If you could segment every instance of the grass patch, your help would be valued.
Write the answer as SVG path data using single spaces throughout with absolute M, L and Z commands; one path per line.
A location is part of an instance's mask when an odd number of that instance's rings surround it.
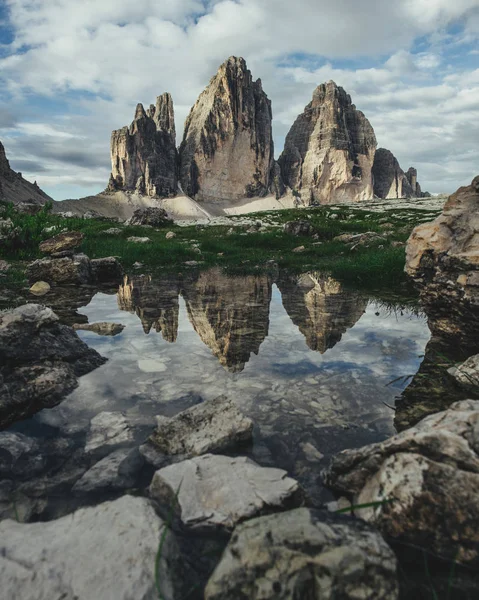
M 0 257 L 12 261 L 29 261 L 42 257 L 38 247 L 41 242 L 64 230 L 80 231 L 86 236 L 79 250 L 92 258 L 117 256 L 127 270 L 136 262 L 143 263 L 145 272 L 184 270 L 186 262 L 197 261 L 202 269 L 218 265 L 230 273 L 253 273 L 277 267 L 299 273 L 311 270 L 322 271 L 346 283 L 366 288 L 390 286 L 396 288 L 407 281 L 404 274 L 405 253 L 403 247 L 395 247 L 394 242 L 404 242 L 415 225 L 425 220 L 424 211 L 408 209 L 374 212 L 348 207 L 326 206 L 266 212 L 228 218 L 228 225 L 190 226 L 167 225 L 164 229 L 128 226 L 104 219 L 65 218 L 51 213 L 48 206 L 34 216 L 17 213 L 11 204 L 0 205 L 0 217 L 11 219 L 18 234 L 0 247 Z M 379 240 L 368 247 L 359 246 L 353 250 L 347 244 L 333 240 L 343 233 L 360 233 L 373 232 L 384 236 L 385 240 Z M 316 234 L 316 238 L 286 235 L 283 231 L 284 223 L 293 220 L 309 220 Z M 247 232 L 248 227 L 243 224 L 246 219 L 263 223 L 257 231 Z M 127 241 L 130 236 L 147 237 L 152 241 L 142 244 Z M 104 233 L 112 227 L 119 228 L 121 232 L 112 236 Z M 167 231 L 174 231 L 175 238 L 167 240 L 165 236 Z M 304 246 L 304 252 L 292 252 L 298 246 Z M 11 277 L 22 277 L 12 273 Z

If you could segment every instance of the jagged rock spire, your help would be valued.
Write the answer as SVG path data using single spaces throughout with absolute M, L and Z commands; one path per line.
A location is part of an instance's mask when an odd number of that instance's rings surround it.
M 108 187 L 110 191 L 122 190 L 131 191 L 150 196 L 165 197 L 175 196 L 177 192 L 177 157 L 173 102 L 170 94 L 165 93 L 157 98 L 156 105 L 151 105 L 146 112 L 142 104 L 137 105 L 134 119 L 130 126 L 112 132 L 111 139 L 111 153 L 112 171 Z
M 232 56 L 221 65 L 217 73 L 199 97 L 186 120 L 183 141 L 180 148 L 180 179 L 184 192 L 199 200 L 226 200 L 233 201 L 241 198 L 266 195 L 269 189 L 274 155 L 271 124 L 272 118 L 271 103 L 262 89 L 261 80 L 254 81 L 244 59 Z

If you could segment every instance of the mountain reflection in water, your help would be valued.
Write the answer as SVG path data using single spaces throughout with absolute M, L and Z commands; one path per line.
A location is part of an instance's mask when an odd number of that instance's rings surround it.
M 4 509 L 0 498 L 0 514 L 10 515 L 12 493 L 28 498 L 29 519 L 53 518 L 89 500 L 70 491 L 76 480 L 111 450 L 107 444 L 93 453 L 88 451 L 88 441 L 95 431 L 94 417 L 123 424 L 125 440 L 121 446 L 136 448 L 153 432 L 158 414 L 170 416 L 198 403 L 225 394 L 255 423 L 253 445 L 240 451 L 261 464 L 285 469 L 304 486 L 313 504 L 318 505 L 330 497 L 321 484 L 320 472 L 334 454 L 344 449 L 379 441 L 394 433 L 394 412 L 390 407 L 407 383 L 387 384 L 401 375 L 417 373 L 430 334 L 425 317 L 413 311 L 384 306 L 320 273 L 229 276 L 217 268 L 200 273 L 187 273 L 181 276 L 127 276 L 117 291 L 57 289 L 41 301 L 57 309 L 63 322 L 115 322 L 126 326 L 118 336 L 103 337 L 89 331 L 77 332 L 84 341 L 108 359 L 104 365 L 79 379 L 79 387 L 58 405 L 12 425 L 10 431 L 33 438 L 50 453 L 40 472 L 12 483 Z M 151 481 L 151 474 L 141 471 L 132 486 L 142 489 L 143 483 Z
M 181 278 L 168 276 L 153 279 L 149 276 L 126 276 L 118 292 L 118 305 L 120 309 L 136 314 L 139 318 L 145 333 L 149 333 L 152 328 L 161 333 L 166 341 L 173 342 L 177 340 L 179 307 L 178 296 L 183 296 L 189 320 L 202 341 L 207 345 L 223 367 L 232 373 L 242 372 L 252 353 L 257 354 L 268 333 L 273 280 L 270 275 L 256 275 L 229 277 L 219 269 L 212 269 L 194 277 Z M 315 273 L 306 273 L 299 276 L 284 274 L 275 281 L 281 293 L 283 306 L 293 322 L 304 336 L 309 349 L 323 353 L 341 340 L 342 334 L 355 324 L 364 313 L 367 305 L 367 299 L 358 293 L 345 290 L 339 282 Z

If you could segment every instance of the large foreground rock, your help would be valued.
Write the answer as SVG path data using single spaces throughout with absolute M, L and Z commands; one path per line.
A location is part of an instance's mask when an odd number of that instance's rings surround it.
M 422 547 L 442 557 L 475 566 L 479 565 L 479 439 L 479 401 L 466 400 L 453 404 L 449 410 L 425 418 L 417 425 L 383 442 L 357 449 L 344 451 L 335 457 L 326 475 L 325 483 L 338 494 L 346 495 L 355 505 L 373 502 L 385 502 L 379 506 L 357 510 L 358 516 L 378 527 L 382 533 L 397 541 Z
M 0 521 L 0 579 L 2 583 L 2 597 L 14 600 L 152 600 L 159 598 L 155 583 L 155 560 L 164 524 L 146 499 L 125 496 L 114 502 L 107 502 L 91 508 L 81 509 L 71 515 L 45 523 L 24 524 L 9 520 Z M 173 573 L 179 555 L 172 533 L 167 533 L 159 565 L 159 579 L 164 600 L 181 598 Z
M 57 404 L 77 386 L 77 377 L 91 371 L 107 361 L 94 350 L 89 348 L 70 327 L 61 324 L 51 309 L 35 304 L 28 304 L 4 313 L 0 313 L 0 388 L 2 392 L 0 399 L 0 428 L 14 421 L 32 414 L 45 407 L 51 407 Z
M 177 156 L 173 101 L 169 93 L 165 93 L 157 97 L 156 105 L 150 105 L 149 109 L 145 110 L 142 104 L 137 105 L 134 119 L 130 126 L 112 132 L 110 150 L 111 156 L 112 170 L 108 187 L 109 192 L 121 190 L 154 197 L 171 197 L 177 194 Z
M 222 451 L 248 441 L 252 440 L 253 422 L 242 414 L 232 400 L 221 396 L 215 399 L 207 401 L 186 410 L 171 418 L 161 416 L 157 418 L 157 428 L 150 438 L 151 442 L 162 452 L 166 454 L 180 454 L 188 456 L 198 456 L 207 452 Z
M 293 479 L 289 478 L 284 470 L 261 467 L 246 457 L 233 458 L 225 456 L 207 454 L 159 469 L 154 475 L 150 488 L 151 495 L 163 505 L 174 506 L 183 523 L 191 527 L 232 529 L 239 522 L 266 512 L 299 506 L 302 500 L 302 494 L 298 483 Z
M 180 149 L 180 180 L 184 193 L 198 200 L 218 201 L 232 201 L 255 196 L 263 196 L 268 193 L 272 176 L 276 176 L 275 193 L 281 193 L 280 175 L 274 171 L 274 155 L 271 123 L 272 119 L 271 104 L 262 88 L 261 79 L 254 82 L 243 58 L 231 57 L 220 66 L 217 73 L 199 97 L 186 120 L 183 139 Z
M 364 523 L 322 512 L 301 508 L 279 514 L 253 519 L 237 527 L 205 590 L 205 600 L 289 600 L 293 599 L 324 600 L 395 600 L 398 596 L 398 586 L 396 576 L 396 561 L 393 553 L 378 533 Z
M 414 229 L 408 241 L 406 251 L 406 271 L 424 291 L 424 298 L 430 302 L 440 304 L 449 301 L 479 307 L 479 176 L 472 181 L 470 186 L 461 187 L 449 197 L 440 216 L 432 222 L 423 224 Z
M 278 161 L 280 165 L 285 184 L 299 193 L 303 202 L 324 204 L 371 199 L 373 195 L 373 181 L 371 172 L 376 146 L 376 138 L 372 127 L 362 112 L 358 111 L 343 88 L 336 85 L 332 80 L 318 86 L 314 92 L 312 100 L 298 117 L 286 137 L 284 149 Z

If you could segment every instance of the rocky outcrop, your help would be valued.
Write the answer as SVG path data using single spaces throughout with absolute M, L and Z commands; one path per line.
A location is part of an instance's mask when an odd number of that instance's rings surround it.
M 137 105 L 134 119 L 130 126 L 112 132 L 110 149 L 112 166 L 112 170 L 108 187 L 108 191 L 116 191 L 120 190 L 134 192 L 152 197 L 174 197 L 177 192 L 177 157 L 173 102 L 170 94 L 166 93 L 157 98 L 156 105 L 150 105 L 149 109 L 145 110 L 142 104 Z
M 90 260 L 85 254 L 74 254 L 71 256 L 67 256 L 60 258 L 50 258 L 39 259 L 28 265 L 26 272 L 27 277 L 30 283 L 40 281 L 44 281 L 51 285 L 69 285 L 73 284 L 78 285 L 98 284 L 103 285 L 117 285 L 121 280 L 123 276 L 123 269 L 115 257 L 108 257 Z
M 73 231 L 67 231 L 69 232 L 61 233 L 40 243 L 39 247 L 40 251 L 46 254 L 52 254 L 60 252 L 72 251 L 73 250 L 80 246 L 84 238 L 84 233 Z
M 264 196 L 268 193 L 271 180 L 275 180 L 276 193 L 280 193 L 281 189 L 278 173 L 274 171 L 272 131 L 271 126 L 272 117 L 271 104 L 262 88 L 261 79 L 254 82 L 243 58 L 230 57 L 221 66 L 206 88 L 199 97 L 186 120 L 183 140 L 180 149 L 180 180 L 184 192 L 197 200 L 218 201 L 233 201 L 247 197 Z
M 266 275 L 231 278 L 222 273 L 220 269 L 213 269 L 209 271 L 201 273 L 197 280 L 183 283 L 182 294 L 185 300 L 189 318 L 195 330 L 202 340 L 219 360 L 221 365 L 233 373 L 242 371 L 252 352 L 258 354 L 261 344 L 268 334 L 269 320 L 269 312 L 272 290 L 272 280 Z
M 373 195 L 373 184 L 371 171 L 376 147 L 376 140 L 373 129 L 363 113 L 356 109 L 349 96 L 343 89 L 330 80 L 328 83 L 319 85 L 314 92 L 312 101 L 306 106 L 304 111 L 296 120 L 286 137 L 284 149 L 279 159 L 284 182 L 294 191 L 301 196 L 303 202 L 324 204 L 371 199 Z
M 450 303 L 466 307 L 479 307 L 479 176 L 472 181 L 470 186 L 461 187 L 449 197 L 440 216 L 432 222 L 423 224 L 414 229 L 408 241 L 406 251 L 406 271 L 422 289 L 425 302 L 441 305 Z
M 479 401 L 465 400 L 452 405 L 449 410 L 427 417 L 417 425 L 383 442 L 357 449 L 344 451 L 335 457 L 326 476 L 326 484 L 339 494 L 346 495 L 355 506 L 373 503 L 379 504 L 355 510 L 359 517 L 373 524 L 384 534 L 397 541 L 428 550 L 443 558 L 475 566 L 479 565 L 479 533 L 476 526 L 479 516 Z
M 234 402 L 221 396 L 213 400 L 203 402 L 186 410 L 171 418 L 161 416 L 157 418 L 157 427 L 150 439 L 157 449 L 166 454 L 181 454 L 187 456 L 197 456 L 208 452 L 223 451 L 251 441 L 253 430 L 253 422 L 241 413 Z
M 132 599 L 149 600 L 158 597 L 157 581 L 161 588 L 161 596 L 166 600 L 174 600 L 184 596 L 186 591 L 181 582 L 181 567 L 178 548 L 172 533 L 166 533 L 158 563 L 156 558 L 159 544 L 165 526 L 147 499 L 125 495 L 116 501 L 78 510 L 74 514 L 46 523 L 18 523 L 12 520 L 0 521 L 0 578 L 2 582 L 2 594 L 6 598 L 45 600 L 91 600 L 95 598 L 122 600 Z
M 289 221 L 284 224 L 284 232 L 289 235 L 299 236 L 309 236 L 313 234 L 313 228 L 310 222 L 306 220 L 299 220 L 297 221 Z
M 128 225 L 138 225 L 156 227 L 162 227 L 167 225 L 171 225 L 172 221 L 168 217 L 167 213 L 163 208 L 149 207 L 144 208 L 139 208 L 135 210 L 131 218 L 127 222 Z
M 291 319 L 305 337 L 308 347 L 321 353 L 325 352 L 341 340 L 342 335 L 359 320 L 364 313 L 367 305 L 367 300 L 357 293 L 345 290 L 340 283 L 331 278 L 327 278 L 315 273 L 306 273 L 299 276 L 282 275 L 278 278 L 277 284 L 282 296 L 283 305 Z
M 392 198 L 409 198 L 413 197 L 418 198 L 425 196 L 422 192 L 419 184 L 417 181 L 417 170 L 412 167 L 405 173 L 401 168 L 395 156 L 388 150 L 380 147 L 376 152 L 372 169 L 373 180 L 374 184 L 374 195 L 379 198 L 387 199 Z
M 106 360 L 95 351 L 87 346 L 70 327 L 61 324 L 51 309 L 35 304 L 28 304 L 0 315 L 0 385 L 2 392 L 0 403 L 0 427 L 4 427 L 14 421 L 30 415 L 45 407 L 55 406 L 78 385 L 77 377 L 89 372 L 103 364 Z
M 152 329 L 161 334 L 166 341 L 175 342 L 177 337 L 179 309 L 179 282 L 177 277 L 165 275 L 153 280 L 151 276 L 126 276 L 118 290 L 117 300 L 120 309 L 137 315 L 141 322 L 144 331 L 147 335 Z
M 31 183 L 22 177 L 22 174 L 11 169 L 9 162 L 6 156 L 5 149 L 0 141 L 0 200 L 2 200 L 16 204 L 22 203 L 37 204 L 44 204 L 52 198 L 42 191 L 36 183 Z
M 252 519 L 237 527 L 205 590 L 205 600 L 241 600 L 245 599 L 278 600 L 302 599 L 315 600 L 356 600 L 360 598 L 371 600 L 394 600 L 398 598 L 398 585 L 396 573 L 396 560 L 392 551 L 378 533 L 362 522 L 316 510 L 300 509 Z
M 246 457 L 233 458 L 219 455 L 208 454 L 172 465 L 156 471 L 150 487 L 150 493 L 160 504 L 175 507 L 183 525 L 195 528 L 217 528 L 232 530 L 239 522 L 266 513 L 300 506 L 302 499 L 301 488 L 295 480 L 288 477 L 286 471 L 279 469 L 262 467 Z

